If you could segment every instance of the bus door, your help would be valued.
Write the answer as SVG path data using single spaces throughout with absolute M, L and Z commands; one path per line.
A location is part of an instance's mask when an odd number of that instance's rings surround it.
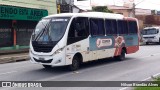
M 102 43 L 101 41 L 105 39 L 105 35 L 104 24 L 104 20 L 101 18 L 90 18 L 90 30 L 91 34 L 90 41 L 90 49 L 92 53 L 92 60 L 95 60 L 101 58 L 105 58 L 106 56 L 106 51 L 104 49 L 106 48 L 103 48 Z
M 72 48 L 72 51 L 69 52 L 74 53 L 80 52 L 78 53 L 81 53 L 83 56 L 83 61 L 85 61 L 89 60 L 91 56 L 90 57 L 89 48 L 89 38 L 88 40 L 89 32 L 89 25 L 88 18 L 84 17 L 77 17 L 73 19 L 71 25 L 70 24 L 70 29 L 68 35 L 67 45 Z

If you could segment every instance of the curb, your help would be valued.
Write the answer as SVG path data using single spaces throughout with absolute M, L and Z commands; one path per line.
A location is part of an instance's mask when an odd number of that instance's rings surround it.
M 13 62 L 25 61 L 29 60 L 29 56 L 27 55 L 19 55 L 21 56 L 16 56 L 8 57 L 0 58 L 0 64 L 8 63 Z
M 20 49 L 18 50 L 0 50 L 0 55 L 13 54 L 28 53 L 29 51 L 29 49 Z

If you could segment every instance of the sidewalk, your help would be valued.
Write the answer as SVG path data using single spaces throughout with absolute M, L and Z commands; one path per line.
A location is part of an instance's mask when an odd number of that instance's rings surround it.
M 20 61 L 29 60 L 29 53 L 27 52 L 23 53 L 25 52 L 21 53 L 11 54 L 8 54 L 0 55 L 0 64 L 12 62 L 16 62 Z

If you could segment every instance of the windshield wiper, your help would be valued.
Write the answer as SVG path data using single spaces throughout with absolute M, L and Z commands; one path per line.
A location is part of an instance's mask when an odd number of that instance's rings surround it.
M 41 22 L 44 27 L 35 39 L 35 41 L 43 35 L 48 25 L 47 23 L 46 25 L 42 22 Z M 49 23 L 49 22 L 48 21 L 48 23 Z

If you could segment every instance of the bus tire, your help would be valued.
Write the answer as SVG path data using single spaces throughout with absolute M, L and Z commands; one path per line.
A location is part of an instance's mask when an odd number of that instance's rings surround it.
M 44 65 L 42 66 L 46 69 L 51 69 L 53 67 L 50 65 Z
M 116 60 L 121 61 L 125 60 L 125 50 L 123 48 L 120 55 L 115 57 Z
M 80 61 L 78 57 L 76 56 L 74 56 L 72 62 L 72 63 L 69 67 L 71 71 L 74 71 L 79 69 L 80 65 Z

